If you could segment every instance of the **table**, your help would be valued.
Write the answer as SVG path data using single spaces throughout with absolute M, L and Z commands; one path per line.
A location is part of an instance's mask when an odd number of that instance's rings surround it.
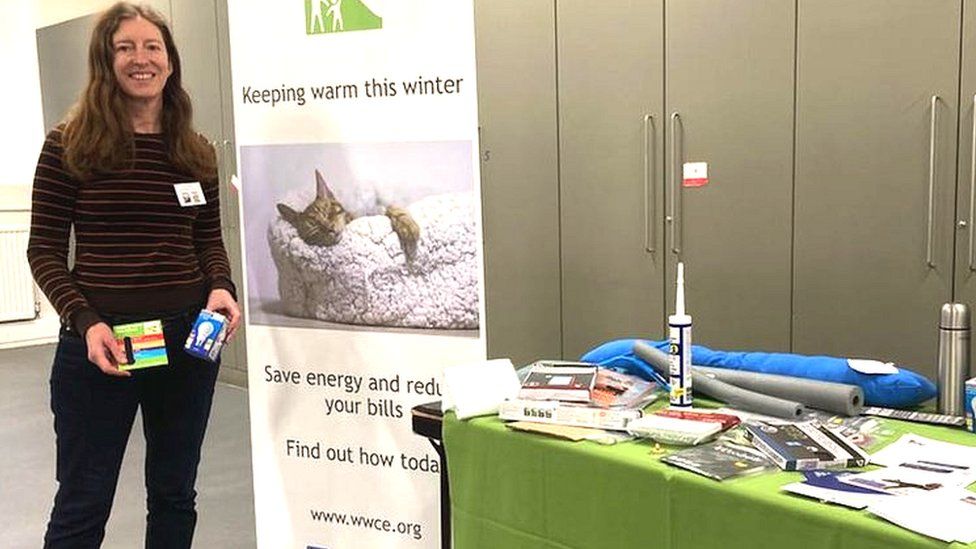
M 801 473 L 778 472 L 719 482 L 660 463 L 651 443 L 642 440 L 605 447 L 591 442 L 572 442 L 509 430 L 496 416 L 460 421 L 450 412 L 444 416 L 443 439 L 448 459 L 454 546 L 459 549 L 627 549 L 631 548 L 702 549 L 714 548 L 873 549 L 947 547 L 943 543 L 901 528 L 869 514 L 784 493 L 778 487 L 802 479 Z M 961 430 L 884 420 L 894 433 L 914 432 L 927 437 L 976 446 L 976 435 Z

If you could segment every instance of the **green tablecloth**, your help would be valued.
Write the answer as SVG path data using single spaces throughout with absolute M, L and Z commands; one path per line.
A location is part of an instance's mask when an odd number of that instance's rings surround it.
M 618 549 L 641 548 L 687 549 L 730 548 L 827 548 L 874 549 L 946 547 L 944 543 L 901 528 L 866 513 L 780 492 L 780 486 L 803 479 L 800 473 L 775 472 L 719 482 L 663 464 L 646 441 L 603 446 L 590 442 L 571 442 L 508 429 L 495 417 L 458 421 L 451 412 L 444 417 L 443 433 L 450 481 L 454 547 L 458 549 Z M 885 421 L 893 432 L 914 432 L 927 437 L 976 446 L 976 435 L 961 430 Z

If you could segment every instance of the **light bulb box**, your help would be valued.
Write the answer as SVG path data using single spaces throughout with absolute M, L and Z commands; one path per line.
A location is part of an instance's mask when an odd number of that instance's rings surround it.
M 199 314 L 187 338 L 184 348 L 188 354 L 212 362 L 217 362 L 226 337 L 227 327 L 227 319 L 219 313 L 203 310 Z
M 967 422 L 969 429 L 976 434 L 976 376 L 965 383 L 965 405 L 967 418 Z

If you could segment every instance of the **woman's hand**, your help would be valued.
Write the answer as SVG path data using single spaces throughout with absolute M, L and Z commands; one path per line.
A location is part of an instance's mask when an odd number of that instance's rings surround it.
M 85 335 L 88 352 L 88 360 L 96 365 L 104 374 L 121 377 L 130 377 L 131 372 L 120 370 L 118 365 L 128 363 L 124 351 L 116 339 L 110 327 L 104 322 L 99 322 L 88 328 Z
M 230 341 L 240 324 L 241 316 L 239 306 L 230 292 L 224 289 L 215 289 L 210 292 L 205 309 L 212 312 L 217 312 L 224 316 L 228 319 L 228 330 L 225 340 Z

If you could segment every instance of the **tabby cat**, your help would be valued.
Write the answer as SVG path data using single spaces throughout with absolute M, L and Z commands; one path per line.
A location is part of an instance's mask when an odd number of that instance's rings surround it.
M 282 218 L 293 226 L 302 240 L 311 246 L 331 246 L 339 242 L 343 230 L 356 216 L 346 210 L 336 197 L 319 170 L 315 170 L 316 188 L 316 198 L 303 211 L 299 212 L 284 204 L 278 203 L 277 208 Z M 384 215 L 390 218 L 391 224 L 407 257 L 412 257 L 416 249 L 417 242 L 420 237 L 420 228 L 405 209 L 395 206 L 385 206 Z

